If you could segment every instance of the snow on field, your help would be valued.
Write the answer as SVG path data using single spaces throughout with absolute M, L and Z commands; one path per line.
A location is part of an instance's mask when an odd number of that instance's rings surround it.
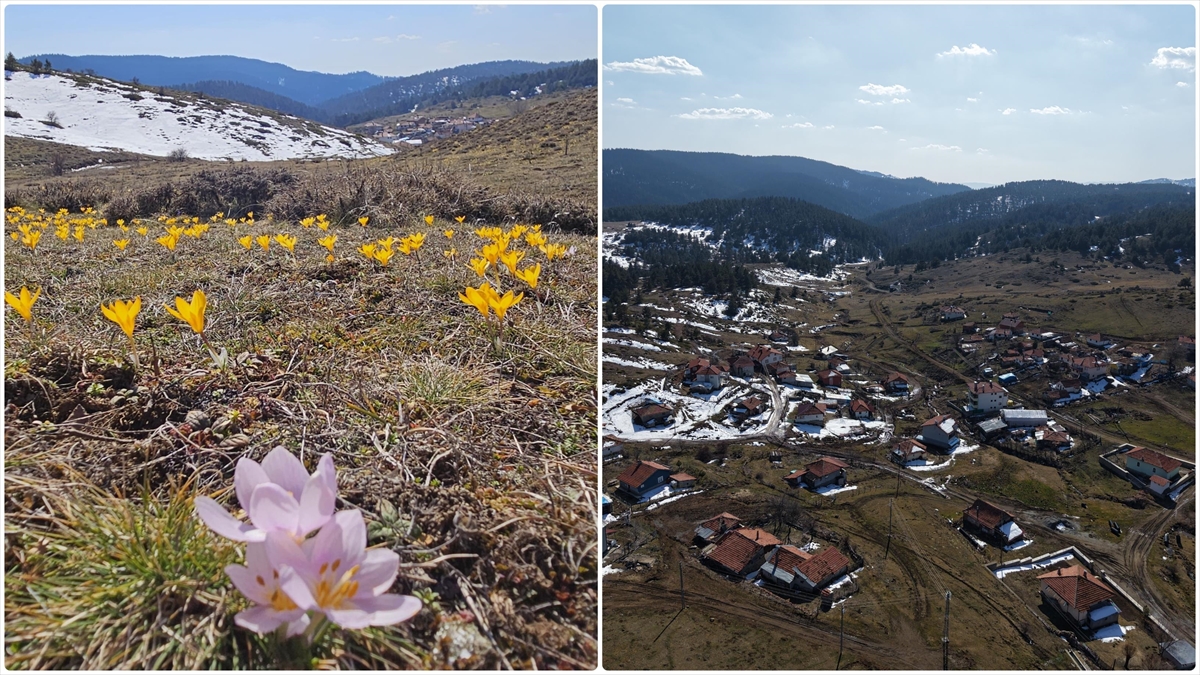
M 793 346 L 789 346 L 786 348 L 790 351 L 796 351 L 805 352 L 810 350 L 802 345 L 795 345 Z
M 710 394 L 700 395 L 686 395 L 664 388 L 663 382 L 648 382 L 629 389 L 619 396 L 610 396 L 603 409 L 604 433 L 617 435 L 628 440 L 641 441 L 666 440 L 676 438 L 703 440 L 715 440 L 734 437 L 742 433 L 709 421 L 719 418 L 727 407 L 740 398 L 743 388 L 727 386 Z M 648 429 L 634 424 L 631 417 L 630 408 L 636 403 L 651 396 L 676 411 L 669 425 Z
M 942 470 L 950 467 L 953 463 L 953 457 L 949 460 L 944 462 L 935 463 L 928 459 L 920 459 L 911 461 L 905 464 L 905 468 L 915 471 L 921 472 L 936 471 Z
M 661 496 L 656 499 L 651 499 L 652 503 L 647 507 L 647 510 L 652 510 L 657 508 L 662 505 L 673 502 L 694 494 L 699 494 L 703 490 L 687 490 L 680 492 L 668 492 L 668 496 Z
M 960 445 L 950 454 L 955 455 L 966 454 L 974 451 L 979 449 L 980 445 L 966 445 L 960 443 Z
M 674 323 L 693 326 L 702 330 L 715 337 L 720 337 L 717 332 L 718 328 L 709 324 L 705 324 L 675 317 L 662 317 L 662 320 L 669 323 Z
M 856 485 L 834 486 L 831 485 L 816 489 L 815 492 L 824 496 L 830 496 L 849 491 L 856 490 L 858 486 Z
M 999 568 L 993 571 L 994 575 L 999 579 L 1002 579 L 1009 574 L 1020 572 L 1043 569 L 1064 561 L 1074 559 L 1074 555 L 1071 551 L 1053 557 L 1036 562 L 1030 562 L 1007 566 Z
M 1110 643 L 1122 641 L 1126 633 L 1136 629 L 1136 626 L 1122 626 L 1118 624 L 1111 624 L 1096 630 L 1093 634 L 1093 639 L 1098 639 L 1106 643 Z
M 608 327 L 604 328 L 604 332 L 609 332 L 623 334 L 635 334 L 638 332 L 633 329 L 616 326 L 612 327 Z
M 959 531 L 966 535 L 976 546 L 977 548 L 982 549 L 986 548 L 987 544 L 985 542 L 971 534 L 965 530 L 959 528 Z
M 102 151 L 120 150 L 163 157 L 182 147 L 192 159 L 262 161 L 299 158 L 346 157 L 371 157 L 393 154 L 392 148 L 348 132 L 292 117 L 230 102 L 165 95 L 102 78 L 6 71 L 5 108 L 22 116 L 4 118 L 5 135 L 45 140 Z M 53 112 L 62 128 L 41 123 Z
M 867 437 L 873 432 L 881 432 L 886 430 L 887 424 L 882 421 L 862 421 L 846 418 L 831 418 L 826 421 L 824 427 L 807 424 L 798 424 L 794 426 L 797 431 L 812 436 L 816 436 L 821 439 L 853 439 Z
M 664 351 L 659 346 L 633 340 L 625 339 L 609 338 L 605 337 L 602 341 L 606 344 L 610 344 L 635 348 L 650 351 L 659 352 Z
M 805 273 L 781 265 L 756 270 L 758 276 L 761 283 L 776 286 L 798 286 L 804 283 L 820 282 L 826 283 L 842 281 L 848 277 L 849 273 L 839 267 L 835 267 L 830 276 L 826 277 L 820 277 Z
M 940 493 L 945 494 L 945 488 L 952 476 L 945 476 L 944 479 L 939 486 L 936 482 L 936 477 L 931 477 L 923 480 L 921 483 L 930 488 Z
M 610 565 L 606 564 L 601 569 L 601 575 L 613 574 L 622 572 L 624 570 L 616 568 Z
M 1013 551 L 1021 549 L 1032 544 L 1034 540 L 1030 539 L 1024 539 L 1004 547 L 1004 551 Z
M 632 359 L 626 359 L 604 353 L 603 359 L 605 363 L 611 363 L 615 365 L 642 369 L 662 371 L 670 371 L 675 367 L 671 365 L 641 357 L 634 357 Z

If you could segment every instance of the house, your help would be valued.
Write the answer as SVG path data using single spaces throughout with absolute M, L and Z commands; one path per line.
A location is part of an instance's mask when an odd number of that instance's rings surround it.
M 1015 522 L 1011 515 L 992 504 L 981 499 L 977 499 L 963 514 L 963 525 L 1006 545 L 1017 540 L 1023 535 L 1023 531 Z
M 1187 336 L 1179 336 L 1177 339 L 1177 345 L 1189 355 L 1194 357 L 1195 351 L 1195 341 L 1193 337 Z
M 887 392 L 895 394 L 908 394 L 910 389 L 910 384 L 905 376 L 897 372 L 892 372 L 887 375 L 881 383 Z
M 617 489 L 633 497 L 640 498 L 653 489 L 666 485 L 672 473 L 669 468 L 655 462 L 639 460 L 625 469 L 617 478 L 619 485 Z
M 1023 321 L 1013 315 L 1006 315 L 999 323 L 996 330 L 1004 329 L 1008 329 L 1012 335 L 1023 335 L 1025 332 L 1025 326 Z
M 852 417 L 859 420 L 873 420 L 876 412 L 875 408 L 865 400 L 856 398 L 851 401 L 849 408 Z
M 1010 328 L 1002 327 L 998 327 L 993 329 L 989 336 L 989 339 L 994 342 L 1001 340 L 1007 340 L 1013 338 L 1013 332 Z
M 727 531 L 719 537 L 715 545 L 701 554 L 702 558 L 714 564 L 720 569 L 736 576 L 745 577 L 759 569 L 764 561 L 766 552 L 783 543 L 766 531 L 756 528 L 740 528 Z
M 966 313 L 963 309 L 956 306 L 943 306 L 941 309 L 940 319 L 944 322 L 958 320 L 966 319 Z
M 968 403 L 974 412 L 993 412 L 1001 409 L 1008 403 L 1008 395 L 1006 390 L 998 384 L 990 381 L 978 381 L 968 384 Z
M 889 456 L 892 460 L 898 464 L 903 465 L 916 460 L 923 459 L 926 455 L 926 447 L 921 443 L 914 439 L 903 439 L 893 447 Z
M 721 388 L 724 383 L 725 371 L 721 366 L 707 365 L 697 369 L 693 375 L 692 379 L 693 385 L 700 385 L 711 390 Z
M 834 370 L 824 370 L 817 373 L 817 379 L 822 386 L 831 387 L 841 387 L 842 383 L 842 374 Z
M 695 534 L 697 538 L 707 543 L 712 543 L 727 531 L 735 529 L 741 526 L 741 520 L 737 517 L 727 512 L 724 512 L 704 521 L 695 528 Z
M 612 511 L 612 499 L 605 494 L 601 494 L 602 510 L 602 515 L 609 515 Z
M 760 414 L 765 408 L 765 401 L 757 395 L 753 395 L 745 398 L 735 404 L 732 410 L 732 414 L 735 419 L 742 420 Z
M 1195 670 L 1196 666 L 1195 649 L 1193 645 L 1185 640 L 1180 639 L 1165 643 L 1160 644 L 1161 654 L 1174 669 L 1181 670 Z
M 1031 410 L 1019 408 L 1017 409 L 1006 409 L 1001 411 L 1001 416 L 1008 428 L 1013 429 L 1021 428 L 1030 429 L 1047 425 L 1048 421 L 1048 413 L 1044 410 Z
M 1072 356 L 1067 358 L 1067 363 L 1074 372 L 1078 373 L 1083 380 L 1090 381 L 1105 377 L 1108 373 L 1108 367 L 1106 362 L 1102 362 L 1092 356 L 1088 356 L 1078 357 Z
M 991 441 L 1003 433 L 1007 431 L 1007 426 L 1000 417 L 992 417 L 976 423 L 976 427 L 985 440 Z
M 1074 565 L 1067 568 L 1060 568 L 1038 576 L 1041 595 L 1046 604 L 1056 608 L 1081 628 L 1091 631 L 1117 622 L 1121 611 L 1112 600 L 1115 592 L 1081 565 Z
M 796 374 L 792 383 L 799 388 L 809 390 L 814 387 L 814 382 L 811 376 L 807 374 Z
M 801 482 L 807 487 L 814 490 L 831 485 L 843 486 L 846 482 L 845 469 L 849 466 L 836 458 L 829 457 L 823 457 L 806 465 L 803 472 L 790 474 L 788 478 L 795 476 L 794 483 L 797 487 Z
M 816 402 L 818 403 L 801 403 L 796 411 L 794 419 L 794 424 L 812 424 L 820 426 L 824 424 L 827 407 L 824 403 Z
M 1049 450 L 1057 452 L 1064 452 L 1070 450 L 1072 446 L 1072 438 L 1067 432 L 1051 430 L 1049 427 L 1040 427 L 1035 430 L 1036 447 L 1040 450 Z
M 1015 374 L 1011 372 L 1007 372 L 999 375 L 997 379 L 1000 383 L 1008 385 L 1012 385 L 1017 383 L 1018 379 Z
M 786 344 L 789 340 L 789 335 L 781 330 L 777 329 L 772 331 L 768 337 L 769 341 L 776 343 L 781 343 Z
M 814 555 L 790 545 L 784 545 L 773 549 L 760 568 L 759 577 L 766 581 L 797 590 L 813 593 L 846 573 L 852 562 L 836 548 L 828 547 Z
M 783 353 L 776 349 L 767 345 L 757 345 L 749 351 L 748 356 L 762 366 L 763 366 L 783 360 Z
M 962 325 L 962 334 L 968 334 L 977 333 L 979 329 L 977 322 L 967 322 Z
M 632 421 L 636 424 L 648 428 L 656 426 L 660 424 L 669 424 L 673 415 L 673 411 L 668 407 L 658 403 L 650 403 L 631 410 Z
M 1179 475 L 1179 471 L 1182 464 L 1178 460 L 1148 449 L 1140 447 L 1136 447 L 1125 454 L 1127 470 L 1140 476 L 1147 477 L 1157 475 L 1173 482 Z
M 806 473 L 805 469 L 799 469 L 790 473 L 784 477 L 785 482 L 791 487 L 800 487 L 802 481 Z
M 1157 496 L 1165 496 L 1171 485 L 1171 481 L 1158 475 L 1149 476 L 1148 487 L 1151 493 Z
M 1105 339 L 1101 334 L 1097 333 L 1097 334 L 1088 335 L 1086 338 L 1086 342 L 1088 346 L 1098 349 L 1107 349 L 1115 344 L 1111 340 Z
M 796 374 L 791 366 L 782 362 L 774 362 L 764 366 L 764 371 L 778 382 L 793 383 L 796 381 Z
M 671 474 L 669 478 L 672 488 L 680 490 L 691 489 L 695 487 L 697 479 L 695 477 L 683 472 Z
M 946 451 L 956 449 L 959 443 L 958 430 L 956 420 L 948 415 L 939 415 L 924 421 L 920 431 L 916 438 L 927 447 L 935 447 Z
M 750 357 L 742 355 L 731 361 L 729 373 L 737 377 L 752 377 L 755 370 L 755 363 Z

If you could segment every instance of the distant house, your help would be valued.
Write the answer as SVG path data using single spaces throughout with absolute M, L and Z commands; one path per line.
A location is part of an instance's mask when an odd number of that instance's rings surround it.
M 855 398 L 851 402 L 849 408 L 852 417 L 859 420 L 873 420 L 876 412 L 874 406 L 862 399 Z
M 834 370 L 824 370 L 817 373 L 817 379 L 820 384 L 827 387 L 841 387 L 843 378 L 842 379 L 842 374 Z
M 942 322 L 951 321 L 966 319 L 966 313 L 962 308 L 955 306 L 942 306 L 940 318 Z
M 1097 334 L 1088 335 L 1086 338 L 1086 343 L 1091 347 L 1099 349 L 1107 349 L 1115 344 L 1110 340 L 1104 338 L 1101 334 L 1097 333 Z
M 1080 565 L 1074 565 L 1064 569 L 1060 568 L 1038 576 L 1041 595 L 1044 601 L 1058 610 L 1081 628 L 1090 631 L 1116 623 L 1119 618 L 1120 610 L 1112 600 L 1115 594 L 1113 590 Z
M 968 384 L 968 403 L 974 411 L 985 412 L 993 412 L 1004 407 L 1008 401 L 1008 395 L 1006 390 L 998 384 L 990 381 L 977 381 Z
M 1196 666 L 1195 648 L 1190 642 L 1181 639 L 1159 644 L 1162 656 L 1177 670 L 1195 670 Z
M 1025 333 L 1025 326 L 1022 320 L 1009 316 L 1007 316 L 998 323 L 997 330 L 1004 329 L 1008 329 L 1012 335 L 1021 335 Z
M 958 427 L 955 419 L 948 415 L 939 415 L 924 421 L 917 437 L 926 447 L 934 447 L 947 451 L 955 449 L 959 444 Z
M 913 461 L 925 458 L 926 454 L 926 447 L 920 442 L 914 439 L 903 439 L 894 446 L 889 455 L 892 460 L 898 464 L 903 465 Z
M 1106 362 L 1100 361 L 1093 356 L 1076 357 L 1072 356 L 1067 358 L 1067 363 L 1074 372 L 1078 373 L 1083 380 L 1090 381 L 1105 377 L 1108 373 L 1108 366 Z
M 1017 540 L 1023 535 L 1023 531 L 1015 522 L 1012 516 L 998 507 L 981 499 L 977 499 L 964 513 L 963 518 L 964 526 L 1006 545 Z
M 667 484 L 672 472 L 668 467 L 655 462 L 639 460 L 627 468 L 618 476 L 619 490 L 631 496 L 639 498 L 651 490 Z
M 1156 475 L 1173 482 L 1179 475 L 1179 471 L 1182 464 L 1178 460 L 1146 448 L 1136 447 L 1125 454 L 1126 470 L 1145 478 Z
M 732 414 L 734 418 L 740 420 L 757 415 L 765 409 L 765 401 L 757 395 L 753 395 L 745 398 L 735 404 L 732 410 Z
M 795 424 L 809 424 L 823 426 L 827 408 L 826 404 L 818 402 L 819 403 L 801 403 L 796 411 L 794 419 Z
M 1052 430 L 1048 427 L 1042 427 L 1035 431 L 1036 446 L 1040 450 L 1049 450 L 1057 452 L 1064 452 L 1070 450 L 1072 446 L 1072 438 L 1066 431 L 1056 431 Z
M 710 389 L 720 389 L 724 384 L 725 370 L 719 366 L 710 365 L 703 366 L 696 370 L 692 378 L 693 385 L 701 385 Z
M 1000 417 L 992 417 L 976 423 L 976 427 L 985 440 L 992 440 L 999 436 L 1003 433 L 1007 432 L 1007 426 Z
M 772 343 L 781 343 L 786 344 L 789 340 L 789 335 L 782 330 L 776 329 L 767 337 Z
M 907 394 L 910 389 L 910 384 L 905 376 L 897 372 L 892 372 L 887 375 L 881 383 L 888 393 L 899 394 Z
M 605 494 L 601 494 L 602 510 L 602 515 L 609 515 L 612 511 L 612 499 Z
M 680 490 L 691 489 L 695 487 L 697 479 L 689 474 L 682 472 L 674 474 L 671 474 L 669 478 L 672 487 Z
M 760 568 L 767 551 L 783 543 L 766 531 L 756 528 L 740 528 L 731 530 L 720 536 L 715 545 L 701 554 L 702 558 L 712 563 L 720 569 L 735 576 L 746 577 Z
M 962 334 L 968 334 L 977 333 L 979 329 L 977 322 L 965 322 L 962 326 Z
M 731 361 L 730 368 L 730 374 L 739 377 L 753 377 L 755 369 L 755 362 L 749 356 L 740 356 Z
M 658 403 L 650 403 L 631 410 L 632 421 L 636 424 L 647 428 L 654 427 L 661 424 L 669 424 L 672 416 L 673 412 L 670 408 Z
M 775 362 L 765 366 L 764 371 L 771 376 L 778 382 L 792 384 L 796 382 L 796 374 L 791 366 L 782 362 Z
M 802 389 L 810 389 L 814 388 L 814 382 L 811 376 L 801 373 L 803 374 L 796 374 L 792 384 Z
M 759 577 L 766 581 L 793 589 L 813 593 L 846 573 L 852 562 L 836 548 L 828 547 L 814 555 L 790 545 L 784 545 L 773 549 L 760 568 Z
M 1148 487 L 1151 493 L 1157 496 L 1162 496 L 1166 494 L 1171 485 L 1171 481 L 1158 475 L 1151 475 L 1148 480 Z
M 989 334 L 989 339 L 994 342 L 1001 340 L 1007 340 L 1013 338 L 1013 332 L 1010 328 L 1002 327 L 997 327 Z
M 686 363 L 684 372 L 685 376 L 685 379 L 691 379 L 700 368 L 711 366 L 711 363 L 709 359 L 701 357 L 694 357 Z
M 767 345 L 757 345 L 749 351 L 748 356 L 762 366 L 763 366 L 783 360 L 783 353 L 776 349 Z
M 791 474 L 784 479 L 798 488 L 801 483 L 806 487 L 814 490 L 831 485 L 844 486 L 846 482 L 846 476 L 845 469 L 849 466 L 836 458 L 828 457 L 823 457 L 806 465 L 802 471 Z
M 727 512 L 724 512 L 704 521 L 695 528 L 695 534 L 697 538 L 707 543 L 712 543 L 727 531 L 735 529 L 741 526 L 741 519 Z

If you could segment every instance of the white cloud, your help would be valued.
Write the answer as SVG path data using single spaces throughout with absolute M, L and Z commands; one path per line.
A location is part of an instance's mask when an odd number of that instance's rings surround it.
M 882 102 L 875 101 L 875 102 L 869 100 L 863 99 L 855 99 L 858 103 L 866 105 L 872 105 L 879 106 L 883 105 Z
M 898 142 L 906 142 L 906 139 L 898 139 L 897 143 Z
M 1073 113 L 1069 108 L 1064 108 L 1056 105 L 1054 106 L 1050 106 L 1040 109 L 1030 109 L 1031 113 L 1043 115 L 1068 115 Z
M 809 122 L 801 122 L 789 125 L 785 125 L 781 128 L 787 129 L 788 128 L 812 128 L 815 126 Z
M 882 131 L 886 134 L 886 130 L 881 126 L 875 125 L 877 126 L 873 126 L 866 128 L 869 130 L 873 130 Z
M 870 83 L 859 87 L 860 90 L 875 96 L 897 96 L 909 93 L 909 89 L 899 84 L 888 86 Z
M 628 104 L 634 104 L 635 102 L 633 99 L 621 97 L 616 99 L 617 102 Z
M 972 42 L 969 46 L 965 47 L 953 46 L 950 50 L 936 54 L 937 58 L 960 56 L 972 57 L 983 56 L 994 56 L 997 52 L 994 50 L 990 50 Z
M 615 84 L 613 81 L 609 80 L 608 80 L 604 83 L 608 86 L 615 86 Z
M 977 98 L 971 97 L 967 97 L 967 101 L 971 103 L 977 103 L 979 99 Z
M 474 14 L 490 14 L 491 10 L 490 6 L 486 5 L 474 5 Z
M 1002 115 L 1010 115 L 1015 112 L 1017 112 L 1018 111 L 1014 108 L 1009 107 L 1011 108 L 1007 108 L 1000 111 Z
M 631 72 L 647 74 L 663 74 L 674 75 L 679 74 L 697 76 L 704 74 L 699 68 L 691 64 L 685 58 L 674 56 L 656 56 L 644 58 L 637 58 L 629 62 L 614 61 L 604 65 L 604 70 Z
M 835 126 L 833 125 L 828 125 L 823 127 L 824 130 L 831 130 L 835 128 Z
M 930 144 L 920 147 L 913 147 L 909 150 L 927 150 L 950 151 L 961 152 L 961 147 L 956 145 L 952 146 L 948 146 L 940 144 Z
M 977 148 L 977 153 L 982 154 L 988 153 L 990 151 L 986 148 Z
M 681 97 L 681 99 L 680 100 L 688 102 L 691 102 L 695 100 L 689 97 Z
M 893 98 L 891 101 L 892 104 L 899 104 L 908 103 L 912 102 L 909 99 L 905 98 L 904 99 L 898 98 Z
M 743 98 L 740 94 L 735 93 L 731 96 L 725 97 L 717 96 L 712 97 L 717 100 L 739 100 Z
M 336 42 L 355 42 L 359 41 L 360 37 L 351 37 L 349 38 L 333 38 L 329 41 Z
M 703 108 L 687 113 L 681 114 L 676 116 L 685 119 L 750 119 L 763 120 L 772 118 L 773 114 L 756 109 L 750 108 L 736 107 L 732 108 Z
M 1158 49 L 1155 57 L 1151 60 L 1150 65 L 1163 69 L 1179 69 L 1195 72 L 1196 52 L 1196 47 L 1164 47 Z
M 1188 87 L 1190 85 L 1187 83 L 1182 81 L 1178 81 L 1176 84 L 1177 87 L 1184 88 Z
M 418 40 L 422 38 L 416 35 L 400 34 L 394 37 L 390 36 L 384 36 L 373 38 L 373 41 L 385 44 L 390 44 L 396 41 L 405 40 Z

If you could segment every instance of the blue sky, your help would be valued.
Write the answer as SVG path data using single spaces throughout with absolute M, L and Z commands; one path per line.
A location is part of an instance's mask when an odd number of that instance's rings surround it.
M 281 63 L 300 70 L 341 73 L 363 70 L 382 75 L 399 76 L 470 63 L 510 59 L 545 62 L 596 58 L 598 10 L 593 6 L 447 5 L 257 5 L 197 6 L 9 5 L 5 8 L 4 49 L 21 57 L 41 53 L 80 55 L 152 54 L 170 56 L 234 55 Z
M 1196 176 L 1196 14 L 1192 6 L 638 6 L 609 6 L 603 14 L 603 143 L 605 147 L 715 151 L 754 155 L 799 155 L 864 170 L 951 182 L 1002 183 L 1006 181 L 1054 178 L 1084 182 L 1119 182 Z

